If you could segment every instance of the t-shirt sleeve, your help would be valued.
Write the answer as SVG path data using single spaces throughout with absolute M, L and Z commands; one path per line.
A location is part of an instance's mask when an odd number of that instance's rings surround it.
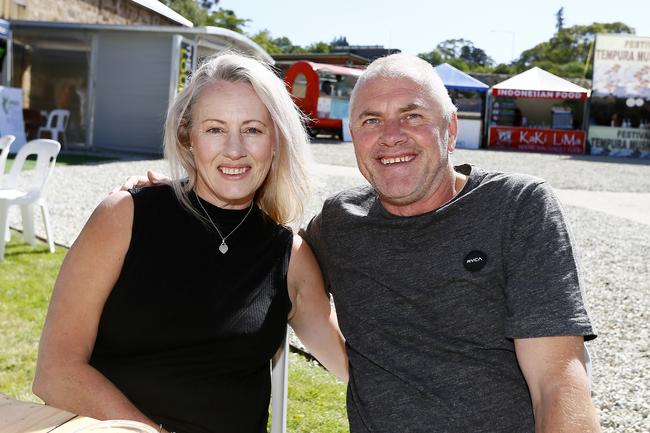
M 517 193 L 512 204 L 504 204 L 513 208 L 512 218 L 504 226 L 504 245 L 503 254 L 506 279 L 505 292 L 507 311 L 504 334 L 509 338 L 527 338 L 547 336 L 584 336 L 586 340 L 596 338 L 587 309 L 582 279 L 577 259 L 574 240 L 566 221 L 563 210 L 551 187 L 545 182 L 529 183 Z

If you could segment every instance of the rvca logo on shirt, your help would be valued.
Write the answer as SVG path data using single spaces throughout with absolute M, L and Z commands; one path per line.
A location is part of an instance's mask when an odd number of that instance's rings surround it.
M 468 271 L 473 272 L 477 272 L 481 270 L 485 266 L 487 262 L 487 256 L 484 252 L 477 250 L 473 250 L 467 254 L 463 260 L 463 265 Z

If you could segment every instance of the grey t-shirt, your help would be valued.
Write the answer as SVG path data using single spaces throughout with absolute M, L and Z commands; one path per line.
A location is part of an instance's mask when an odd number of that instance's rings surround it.
M 529 391 L 516 360 L 513 338 L 570 335 L 595 337 L 586 308 L 572 237 L 567 228 L 563 212 L 549 185 L 540 179 L 522 175 L 488 172 L 467 165 L 456 168 L 470 177 L 458 197 L 437 210 L 417 216 L 399 217 L 385 211 L 371 187 L 349 189 L 327 200 L 322 211 L 308 226 L 305 236 L 317 256 L 334 299 L 341 328 L 346 338 L 351 367 L 347 402 L 351 433 L 440 432 L 534 432 L 534 422 Z

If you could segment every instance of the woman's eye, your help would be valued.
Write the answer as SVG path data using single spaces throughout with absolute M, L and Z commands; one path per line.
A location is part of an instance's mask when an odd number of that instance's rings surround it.
M 213 128 L 209 128 L 206 132 L 210 134 L 218 134 L 223 132 L 223 129 L 219 127 L 211 127 Z
M 244 133 L 249 134 L 258 134 L 262 132 L 261 130 L 255 127 L 249 127 L 244 130 Z

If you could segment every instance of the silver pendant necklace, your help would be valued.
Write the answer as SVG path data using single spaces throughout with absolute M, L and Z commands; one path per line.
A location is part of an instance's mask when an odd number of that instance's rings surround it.
M 193 191 L 199 205 L 207 217 L 209 221 L 220 237 L 221 239 L 221 243 L 218 248 L 222 254 L 226 254 L 229 248 L 225 241 L 228 237 L 232 235 L 243 223 L 250 214 L 254 203 L 253 199 L 248 211 L 244 217 L 234 229 L 233 229 L 224 237 L 202 204 L 200 199 L 195 191 Z

